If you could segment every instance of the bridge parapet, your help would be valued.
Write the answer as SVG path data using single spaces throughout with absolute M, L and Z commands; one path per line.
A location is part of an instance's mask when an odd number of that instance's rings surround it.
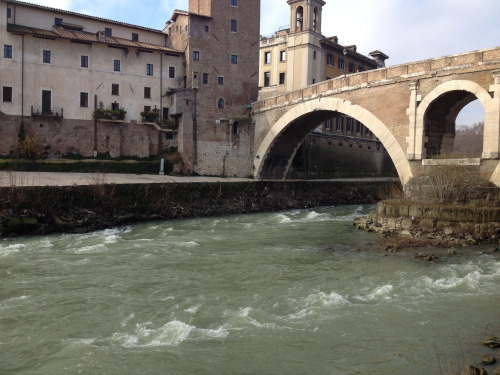
M 421 78 L 464 71 L 477 71 L 491 69 L 492 65 L 500 65 L 500 47 L 493 48 L 436 58 L 357 73 L 351 74 L 315 84 L 305 88 L 262 100 L 252 104 L 253 112 L 257 113 L 277 107 L 296 103 L 313 98 L 319 95 L 332 95 L 347 91 L 404 81 L 410 81 Z

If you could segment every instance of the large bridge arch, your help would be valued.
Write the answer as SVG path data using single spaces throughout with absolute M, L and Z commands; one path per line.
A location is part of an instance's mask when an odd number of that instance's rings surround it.
M 489 93 L 482 86 L 475 82 L 467 80 L 453 80 L 441 84 L 428 93 L 418 106 L 416 116 L 416 154 L 424 158 L 441 153 L 450 152 L 453 145 L 453 139 L 448 139 L 453 126 L 453 133 L 456 119 L 461 110 L 472 101 L 478 99 L 485 110 L 485 119 L 482 158 L 498 158 L 499 142 L 499 124 L 494 115 L 498 110 L 495 106 L 495 101 Z M 437 145 L 438 140 L 434 139 L 432 133 L 437 133 L 437 137 L 441 136 L 440 144 Z M 441 125 L 441 132 L 431 129 Z
M 307 120 L 307 116 L 315 115 L 316 120 L 321 119 L 325 120 L 334 112 L 344 114 L 353 118 L 359 121 L 372 131 L 386 149 L 395 166 L 400 179 L 403 185 L 405 184 L 413 177 L 410 165 L 403 150 L 391 131 L 387 128 L 383 122 L 367 110 L 346 100 L 335 98 L 325 98 L 320 97 L 296 105 L 278 119 L 268 132 L 259 147 L 254 160 L 255 176 L 260 177 L 267 164 L 271 163 L 273 158 L 280 157 L 276 149 L 280 147 L 279 142 L 280 138 L 285 139 L 291 139 L 285 133 L 295 126 L 300 126 L 304 119 Z M 320 122 L 308 127 L 304 127 L 300 133 L 302 141 L 313 129 L 319 125 Z M 294 153 L 301 143 L 296 137 L 294 147 Z M 287 168 L 291 162 L 292 155 L 288 155 L 289 159 L 287 163 Z

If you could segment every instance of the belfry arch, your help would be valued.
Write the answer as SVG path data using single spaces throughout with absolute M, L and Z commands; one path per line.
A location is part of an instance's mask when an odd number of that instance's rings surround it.
M 279 170 L 283 174 L 278 178 L 283 178 L 291 163 L 297 149 L 305 137 L 322 122 L 331 117 L 333 113 L 345 114 L 359 121 L 372 131 L 386 149 L 395 166 L 402 184 L 406 184 L 413 175 L 404 151 L 390 130 L 375 116 L 365 109 L 346 100 L 331 98 L 318 98 L 297 105 L 281 116 L 267 133 L 258 150 L 254 159 L 255 175 L 258 179 L 269 170 Z
M 464 80 L 454 80 L 442 84 L 438 86 L 425 96 L 417 108 L 416 119 L 416 131 L 417 137 L 416 148 L 416 154 L 421 155 L 423 159 L 452 152 L 455 132 L 455 122 L 458 115 L 465 106 L 478 98 L 485 111 L 484 133 L 482 159 L 497 158 L 499 154 L 499 144 L 500 138 L 498 122 L 494 117 L 488 115 L 495 112 L 495 102 L 491 95 L 481 86 L 475 82 Z

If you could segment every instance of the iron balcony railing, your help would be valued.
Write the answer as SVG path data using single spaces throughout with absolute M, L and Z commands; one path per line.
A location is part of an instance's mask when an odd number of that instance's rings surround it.
M 53 107 L 47 108 L 49 107 L 35 106 L 31 106 L 31 116 L 42 116 L 58 118 L 63 118 L 63 108 L 57 107 Z

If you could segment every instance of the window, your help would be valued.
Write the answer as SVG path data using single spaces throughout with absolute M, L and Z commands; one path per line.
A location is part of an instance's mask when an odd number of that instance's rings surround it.
M 88 56 L 82 55 L 81 58 L 81 67 L 87 68 L 89 67 L 88 62 Z
M 43 62 L 46 63 L 51 63 L 51 51 L 45 50 L 43 50 Z
M 111 104 L 111 109 L 115 111 L 119 110 L 120 109 L 119 106 L 119 102 L 118 104 L 115 100 L 115 102 Z
M 169 108 L 167 107 L 163 107 L 163 111 L 162 116 L 163 119 L 168 119 L 169 113 Z
M 7 18 L 11 18 L 11 9 L 9 8 L 7 8 Z
M 365 70 L 364 66 L 361 66 L 361 64 L 358 68 L 358 72 L 363 72 Z
M 281 52 L 280 50 L 280 62 L 285 62 L 286 60 L 286 50 L 282 50 Z
M 144 112 L 151 112 L 151 106 L 144 106 Z
M 239 126 L 239 122 L 237 121 L 236 120 L 233 124 L 233 133 L 234 135 L 238 135 Z
M 264 72 L 264 87 L 269 87 L 270 85 L 270 72 Z
M 355 64 L 351 62 L 349 64 L 349 73 L 355 73 Z
M 224 77 L 220 76 L 218 76 L 218 83 L 219 85 L 223 85 L 224 83 Z
M 339 70 L 343 70 L 344 72 L 345 68 L 345 60 L 341 58 L 339 58 L 338 61 L 338 68 Z
M 121 67 L 121 61 L 119 60 L 114 60 L 114 71 L 115 71 L 119 72 Z
M 209 26 L 207 25 L 205 25 L 205 32 L 209 32 Z
M 139 35 L 136 33 L 132 33 L 132 41 L 139 41 Z
M 119 95 L 119 84 L 112 84 L 112 95 Z
M 352 132 L 352 120 L 353 122 L 352 118 L 348 118 L 347 121 L 347 130 L 349 133 Z
M 221 97 L 218 101 L 218 109 L 224 109 L 224 101 Z
M 57 26 L 62 26 L 62 22 L 63 22 L 62 18 L 55 18 L 55 22 L 54 25 Z
M 4 58 L 12 58 L 12 46 L 10 45 L 4 45 Z
M 112 29 L 110 28 L 105 28 L 105 35 L 111 37 L 112 35 Z
M 327 119 L 329 120 L 326 120 L 325 125 L 325 129 L 329 130 L 330 128 L 331 130 L 331 119 Z
M 283 72 L 282 71 L 279 75 L 279 83 L 280 85 L 284 85 L 285 83 L 285 73 Z
M 146 73 L 147 75 L 152 76 L 153 76 L 153 64 L 147 64 Z
M 237 21 L 235 20 L 231 20 L 231 32 L 237 32 Z
M 317 51 L 313 51 L 313 59 L 316 60 L 317 53 L 315 52 Z
M 298 32 L 302 31 L 303 27 L 303 7 L 301 6 L 299 6 L 296 11 L 296 31 Z
M 231 0 L 231 6 L 235 6 L 236 8 L 237 4 L 237 0 Z
M 150 99 L 151 97 L 151 87 L 144 87 L 144 98 Z
M 203 73 L 202 82 L 204 84 L 208 84 L 208 75 L 207 73 Z
M 169 66 L 169 78 L 175 78 L 175 67 L 171 66 Z
M 88 100 L 89 96 L 88 93 L 84 92 L 81 92 L 80 95 L 80 107 L 88 107 Z
M 231 63 L 233 64 L 237 64 L 237 59 L 238 61 L 237 55 L 231 55 Z
M 264 55 L 264 63 L 266 64 L 270 64 L 271 62 L 271 52 L 265 52 Z
M 342 117 L 337 117 L 336 120 L 336 129 L 337 131 L 341 131 L 343 130 L 342 121 Z
M 2 101 L 5 102 L 12 102 L 12 87 L 8 87 L 4 86 L 2 89 Z
M 327 65 L 330 66 L 334 66 L 334 56 L 331 54 L 327 54 Z
M 360 133 L 361 131 L 361 123 L 358 121 L 356 121 L 356 133 Z
M 199 52 L 197 51 L 193 51 L 193 60 L 199 60 Z

